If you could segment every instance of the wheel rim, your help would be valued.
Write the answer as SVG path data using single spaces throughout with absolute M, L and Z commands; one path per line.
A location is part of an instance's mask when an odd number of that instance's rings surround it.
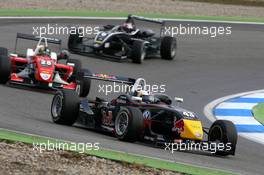
M 52 115 L 54 119 L 55 117 L 55 119 L 59 117 L 61 115 L 62 105 L 62 99 L 61 95 L 56 95 L 54 98 L 52 105 Z
M 129 117 L 127 113 L 123 111 L 123 112 L 120 113 L 117 117 L 115 124 L 116 131 L 117 135 L 122 135 L 126 132 L 128 125 Z
M 210 141 L 212 141 L 216 143 L 224 142 L 223 141 L 223 135 L 222 130 L 219 126 L 215 126 L 212 130 L 212 136 L 210 137 Z

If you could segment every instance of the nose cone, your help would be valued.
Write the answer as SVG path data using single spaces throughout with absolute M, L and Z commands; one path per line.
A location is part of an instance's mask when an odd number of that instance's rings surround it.
M 49 69 L 42 69 L 44 68 L 40 69 L 35 73 L 35 78 L 39 81 L 49 83 L 51 83 L 53 79 L 53 71 L 52 71 Z
M 191 120 L 183 119 L 184 127 L 182 128 L 184 128 L 180 135 L 181 137 L 185 139 L 198 140 L 202 140 L 203 138 L 203 131 L 201 121 L 195 120 Z
M 51 77 L 51 74 L 49 73 L 40 73 L 40 78 L 41 76 L 42 80 L 47 81 L 49 81 Z

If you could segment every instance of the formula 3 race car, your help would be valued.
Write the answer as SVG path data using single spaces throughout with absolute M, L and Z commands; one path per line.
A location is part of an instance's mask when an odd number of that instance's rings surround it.
M 94 38 L 84 37 L 80 37 L 79 33 L 70 35 L 68 41 L 68 47 L 69 51 L 79 54 L 88 55 L 93 55 L 104 56 L 102 57 L 118 60 L 120 61 L 129 58 L 135 63 L 142 63 L 145 57 L 154 57 L 161 56 L 162 59 L 171 60 L 176 56 L 176 49 L 177 45 L 176 38 L 169 36 L 164 36 L 165 22 L 160 20 L 151 19 L 133 15 L 129 15 L 126 21 L 123 25 L 107 25 L 102 28 L 97 34 Z M 161 25 L 160 32 L 156 33 L 150 29 L 138 29 L 135 24 L 135 20 L 137 20 Z
M 69 59 L 69 53 L 63 49 L 58 55 L 54 52 L 50 52 L 48 47 L 48 43 L 56 44 L 61 46 L 61 40 L 53 38 L 48 38 L 25 34 L 17 33 L 15 48 L 15 53 L 9 54 L 8 56 L 8 49 L 0 47 L 0 83 L 3 84 L 9 83 L 12 84 L 27 85 L 27 86 L 44 88 L 53 89 L 61 89 L 59 88 L 74 90 L 78 91 L 79 95 L 83 97 L 87 95 L 89 91 L 90 87 L 90 79 L 84 79 L 78 80 L 77 73 L 85 70 L 81 68 L 81 61 L 73 59 Z M 27 40 L 38 41 L 38 43 L 34 50 L 29 47 L 26 51 L 26 55 L 22 55 L 17 53 L 17 45 L 18 39 L 23 39 Z M 67 60 L 66 65 L 58 63 L 58 61 L 63 59 Z
M 195 113 L 182 108 L 178 106 L 173 106 L 171 98 L 164 94 L 151 94 L 144 89 L 139 91 L 138 86 L 143 87 L 146 83 L 144 79 L 140 78 L 136 80 L 135 79 L 99 74 L 85 74 L 84 77 L 93 79 L 125 83 L 132 86 L 130 91 L 119 96 L 110 102 L 98 97 L 94 100 L 80 99 L 74 91 L 63 90 L 56 93 L 53 99 L 51 107 L 51 115 L 54 123 L 65 125 L 72 125 L 77 122 L 80 125 L 102 131 L 113 133 L 119 140 L 131 142 L 140 141 L 150 141 L 156 144 L 177 143 L 185 143 L 212 144 L 216 145 L 222 143 L 222 149 L 217 149 L 214 153 L 221 156 L 234 155 L 237 141 L 237 132 L 233 123 L 225 120 L 216 120 L 209 129 L 203 128 L 201 122 Z M 183 99 L 176 98 L 179 103 Z M 207 135 L 207 139 L 204 139 L 204 135 Z

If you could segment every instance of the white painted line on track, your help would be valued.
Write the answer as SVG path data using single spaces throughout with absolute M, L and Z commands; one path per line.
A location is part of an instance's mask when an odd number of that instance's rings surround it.
M 5 17 L 0 17 L 0 19 L 81 19 L 100 20 L 123 20 L 127 18 L 125 17 L 78 17 L 60 16 L 48 16 L 30 17 L 26 16 L 14 17 L 9 16 Z M 233 24 L 237 24 L 254 25 L 264 25 L 264 22 L 251 22 L 235 21 L 217 20 L 210 20 L 188 19 L 174 18 L 176 19 L 168 18 L 153 18 L 155 19 L 159 19 L 167 21 L 177 22 L 190 22 L 209 23 L 218 23 Z
M 242 108 L 247 109 L 251 109 L 259 103 L 240 103 L 239 107 L 237 104 L 238 103 L 228 102 L 224 102 L 220 104 L 216 107 L 219 109 L 240 109 Z
M 242 98 L 264 98 L 264 93 L 253 93 L 255 94 L 251 94 L 241 97 Z
M 250 140 L 264 145 L 264 142 L 263 133 L 240 133 L 239 135 Z
M 236 125 L 262 125 L 262 124 L 255 120 L 254 117 L 246 117 L 242 116 L 244 117 L 234 116 L 216 116 L 217 119 L 229 120 L 233 122 Z

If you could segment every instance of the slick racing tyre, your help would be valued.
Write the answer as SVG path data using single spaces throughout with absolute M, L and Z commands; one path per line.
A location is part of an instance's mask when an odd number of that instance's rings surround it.
M 174 59 L 176 55 L 177 43 L 176 38 L 170 36 L 166 36 L 162 38 L 161 43 L 160 50 L 161 58 L 164 59 L 168 60 L 172 60 Z
M 70 51 L 74 51 L 74 49 L 78 44 L 82 43 L 83 37 L 80 37 L 79 33 L 75 34 L 70 34 L 69 38 L 68 39 L 68 48 Z
M 71 126 L 72 125 L 76 122 L 78 116 L 79 110 L 79 102 L 80 104 L 79 98 L 76 92 L 71 90 L 63 90 L 61 91 L 57 91 L 52 101 L 51 110 L 51 114 L 53 122 L 59 124 Z
M 224 146 L 224 151 L 223 149 L 219 150 L 216 150 L 215 154 L 218 155 L 222 156 L 233 155 L 235 154 L 235 152 L 237 141 L 237 131 L 234 125 L 231 121 L 223 120 L 218 120 L 214 122 L 210 128 L 208 136 L 208 139 L 209 143 L 222 143 L 226 146 Z M 226 145 L 229 144 L 229 146 Z
M 130 107 L 124 107 L 119 111 L 115 119 L 115 134 L 118 139 L 123 141 L 134 142 L 138 140 L 143 130 L 143 117 L 142 113 L 138 108 Z
M 134 41 L 132 48 L 131 59 L 132 57 L 132 62 L 135 63 L 141 64 L 144 60 L 146 55 L 145 43 L 142 41 L 136 41 L 138 40 Z
M 6 48 L 0 47 L 0 56 L 8 56 L 8 49 Z
M 89 78 L 82 77 L 83 75 L 88 74 L 90 75 L 92 73 L 87 69 L 83 69 L 80 71 L 80 75 L 82 76 L 78 76 L 77 81 L 77 85 L 75 90 L 80 97 L 84 97 L 88 96 L 88 95 L 90 91 L 91 83 L 91 79 Z
M 11 71 L 11 62 L 10 58 L 6 55 L 0 55 L 0 84 L 4 84 L 8 82 L 7 81 L 10 79 Z
M 73 72 L 71 76 L 70 78 L 69 76 L 68 82 L 71 82 L 76 81 L 78 74 L 78 72 L 80 72 L 82 68 L 82 64 L 80 60 L 74 59 L 68 59 L 66 63 L 68 65 L 73 66 Z

